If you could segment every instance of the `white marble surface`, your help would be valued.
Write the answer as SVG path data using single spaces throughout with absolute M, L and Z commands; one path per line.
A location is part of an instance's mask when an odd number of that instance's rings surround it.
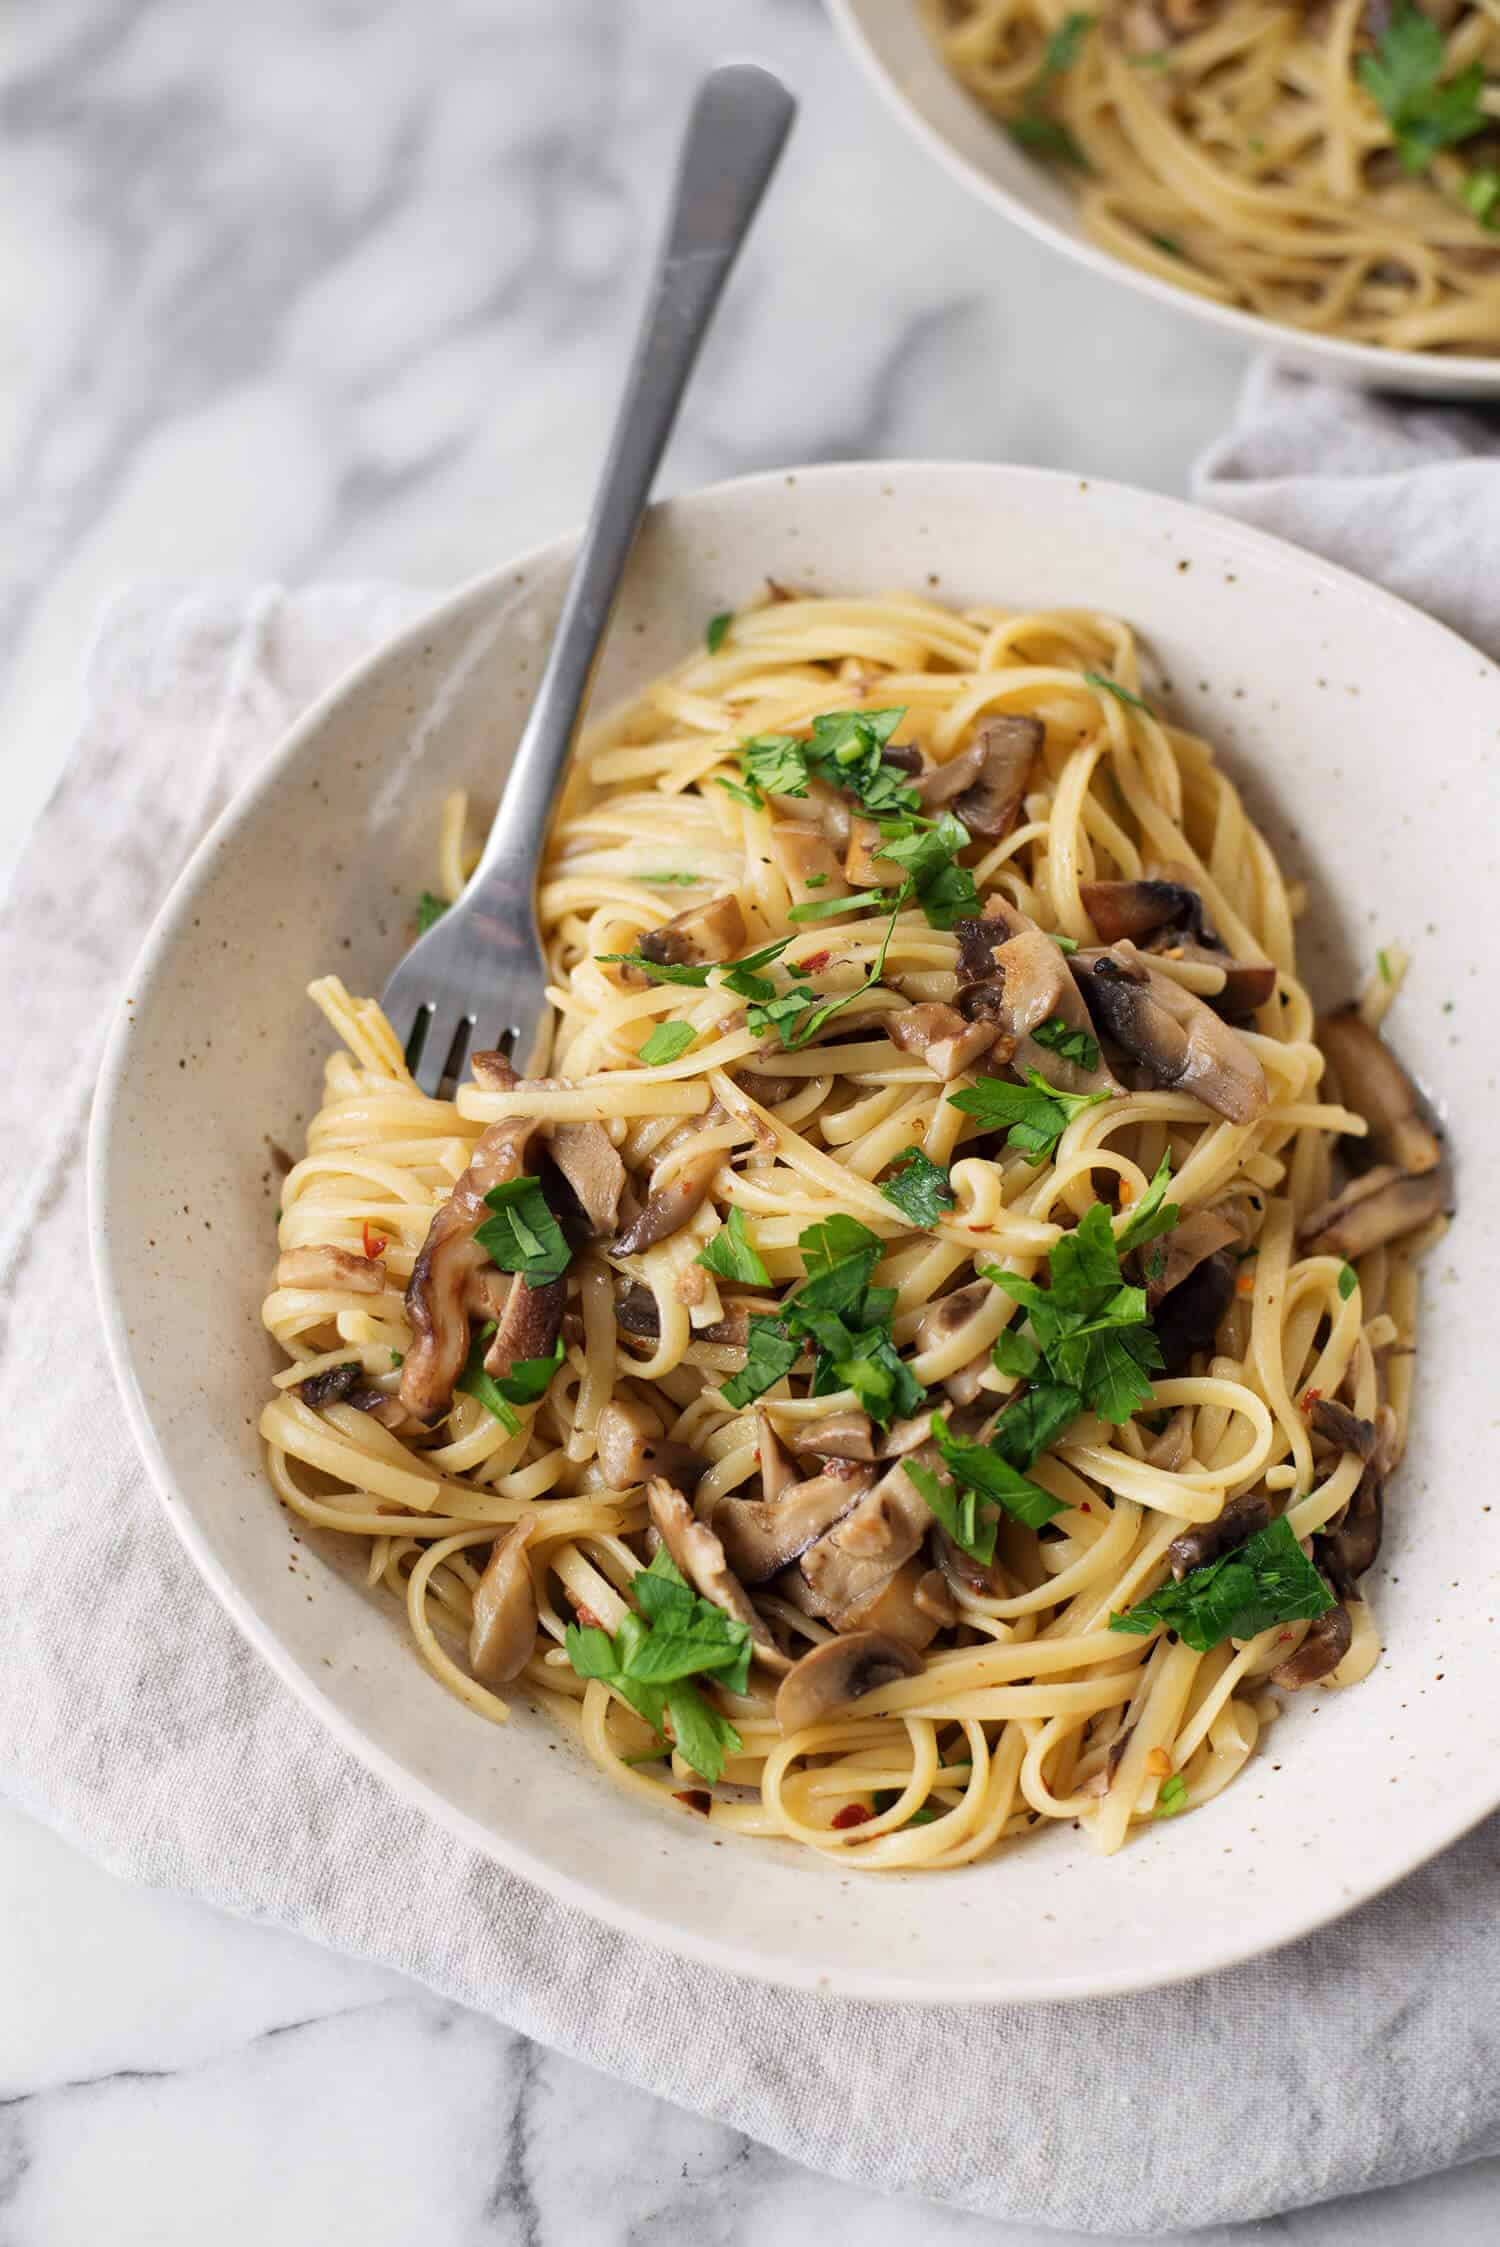
M 91 621 L 115 585 L 147 572 L 286 578 L 383 574 L 441 587 L 578 517 L 611 407 L 676 132 L 695 71 L 726 53 L 753 53 L 784 70 L 805 102 L 792 152 L 713 338 L 666 470 L 672 486 L 795 461 L 872 454 L 1012 456 L 1181 490 L 1193 451 L 1224 419 L 1240 371 L 1235 354 L 1053 259 L 976 208 L 897 135 L 836 49 L 813 0 L 31 0 L 0 35 L 6 190 L 0 201 L 0 521 L 0 869 L 12 858 L 65 753 Z M 0 2247 L 262 2242 L 609 2247 L 658 2240 L 749 2247 L 810 2235 L 947 2247 L 992 2227 L 837 2186 L 375 1971 L 180 1899 L 129 1889 L 17 1813 L 0 1812 Z M 1500 2163 L 1255 2228 L 1307 2247 L 1469 2247 L 1500 2219 Z

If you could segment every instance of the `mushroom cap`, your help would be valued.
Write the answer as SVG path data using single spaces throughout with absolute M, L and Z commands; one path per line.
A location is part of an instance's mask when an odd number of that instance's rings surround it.
M 1094 1020 L 1124 1053 L 1147 1069 L 1158 1083 L 1188 1092 L 1231 1122 L 1247 1123 L 1263 1112 L 1270 1096 L 1263 1070 L 1246 1040 L 1199 999 L 1151 967 L 1132 942 L 1123 939 L 1107 950 L 1078 951 L 1068 962 L 1083 991 Z
M 707 1197 L 712 1181 L 725 1160 L 725 1149 L 715 1146 L 688 1156 L 668 1186 L 651 1193 L 644 1207 L 608 1245 L 609 1254 L 618 1256 L 638 1254 L 676 1233 L 691 1220 Z
M 538 1526 L 536 1515 L 521 1518 L 496 1541 L 474 1595 L 469 1647 L 470 1667 L 475 1677 L 486 1684 L 506 1684 L 518 1675 L 533 1651 L 540 1619 L 527 1549 Z
M 899 1639 L 874 1629 L 835 1636 L 804 1655 L 786 1674 L 776 1695 L 775 1712 L 780 1732 L 787 1735 L 819 1723 L 887 1683 L 920 1674 L 924 1666 L 921 1656 Z
M 1271 1681 L 1289 1690 L 1296 1690 L 1321 1681 L 1335 1671 L 1350 1647 L 1352 1636 L 1352 1620 L 1346 1606 L 1341 1601 L 1314 1620 L 1294 1653 L 1270 1672 Z
M 1436 1171 L 1410 1177 L 1392 1165 L 1380 1165 L 1352 1181 L 1340 1194 L 1310 1214 L 1303 1227 L 1301 1245 L 1304 1253 L 1354 1259 L 1436 1216 L 1442 1207 L 1442 1184 Z
M 1440 1142 L 1422 1116 L 1415 1085 L 1378 1034 L 1352 1008 L 1324 1018 L 1317 1024 L 1317 1041 L 1336 1072 L 1345 1102 L 1362 1116 L 1369 1126 L 1369 1145 L 1377 1158 L 1415 1176 L 1437 1169 L 1442 1151 Z

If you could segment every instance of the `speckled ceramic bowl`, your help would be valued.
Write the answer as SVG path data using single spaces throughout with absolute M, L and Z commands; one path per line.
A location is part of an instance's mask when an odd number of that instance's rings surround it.
M 1486 1467 L 1493 1376 L 1477 1346 L 1500 1261 L 1500 1202 L 1481 1190 L 1495 1116 L 1495 1023 L 1478 966 L 1495 896 L 1500 676 L 1470 648 L 1405 606 L 1291 548 L 1168 500 L 1032 470 L 962 465 L 854 465 L 759 477 L 676 500 L 653 514 L 633 559 L 599 690 L 610 701 L 682 656 L 713 612 L 749 598 L 767 574 L 818 590 L 873 594 L 909 585 L 954 602 L 1093 606 L 1130 616 L 1146 636 L 1180 715 L 1213 738 L 1311 896 L 1304 965 L 1324 997 L 1346 994 L 1382 939 L 1411 939 L 1416 961 L 1395 1022 L 1401 1048 L 1448 1121 L 1468 1206 L 1430 1269 L 1413 1444 L 1394 1492 L 1374 1593 L 1389 1652 L 1370 1680 L 1345 1696 L 1300 1696 L 1249 1771 L 1214 1803 L 1101 1861 L 1067 1828 L 956 1874 L 883 1877 L 638 1809 L 527 1708 L 496 1730 L 448 1696 L 419 1663 L 396 1612 L 353 1580 L 345 1555 L 293 1548 L 263 1471 L 255 1423 L 274 1358 L 257 1312 L 274 1247 L 266 1136 L 295 1147 L 317 1096 L 327 1035 L 302 989 L 332 967 L 357 991 L 379 991 L 400 945 L 409 900 L 430 878 L 436 809 L 455 782 L 488 797 L 502 779 L 565 579 L 566 545 L 525 558 L 453 597 L 346 680 L 309 715 L 202 846 L 167 903 L 132 977 L 103 1071 L 91 1146 L 93 1226 L 103 1317 L 126 1408 L 173 1522 L 213 1591 L 283 1677 L 392 1787 L 549 1891 L 658 1944 L 767 1980 L 870 1996 L 970 2002 L 1130 1991 L 1233 1963 L 1313 1928 L 1397 1879 L 1500 1802 L 1500 1697 L 1493 1688 L 1500 1521 Z
M 1256 349 L 1273 350 L 1281 362 L 1347 385 L 1441 398 L 1475 398 L 1500 394 L 1500 357 L 1463 357 L 1390 349 L 1329 335 L 1314 334 L 1216 301 L 1142 270 L 1099 246 L 1086 233 L 1075 198 L 1046 163 L 1024 155 L 996 120 L 946 67 L 925 31 L 917 0 L 827 0 L 831 15 L 850 50 L 902 125 L 971 192 L 1054 248 L 1173 312 L 1202 321 Z

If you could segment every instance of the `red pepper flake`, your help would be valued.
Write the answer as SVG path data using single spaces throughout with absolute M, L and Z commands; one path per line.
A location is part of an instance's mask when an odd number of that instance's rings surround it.
M 674 1798 L 691 1810 L 707 1817 L 711 1809 L 712 1797 L 708 1790 L 694 1789 L 674 1793 Z
M 828 948 L 800 960 L 798 964 L 806 974 L 811 975 L 822 972 L 829 964 L 832 954 Z
M 1076 1509 L 1082 1513 L 1087 1514 L 1091 1512 L 1091 1508 L 1089 1503 L 1085 1501 L 1080 1503 Z
M 1319 1388 L 1309 1387 L 1304 1393 L 1301 1400 L 1301 1406 L 1304 1412 L 1310 1412 L 1312 1405 L 1321 1399 L 1323 1393 Z
M 1289 1631 L 1283 1630 L 1278 1635 L 1277 1643 L 1285 1643 L 1289 1641 L 1292 1635 Z
M 367 1220 L 362 1223 L 363 1253 L 368 1260 L 376 1260 L 384 1257 L 390 1242 L 387 1236 L 373 1232 Z
M 831 1825 L 834 1830 L 846 1830 L 858 1826 L 871 1819 L 873 1813 L 870 1807 L 860 1802 L 850 1802 L 842 1807 L 832 1818 Z
M 591 1608 L 582 1602 L 574 1601 L 575 1611 L 579 1625 L 584 1628 L 603 1629 L 602 1621 Z

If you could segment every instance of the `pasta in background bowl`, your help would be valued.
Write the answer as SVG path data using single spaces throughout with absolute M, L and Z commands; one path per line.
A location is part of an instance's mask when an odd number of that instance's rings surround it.
M 378 989 L 433 875 L 434 812 L 454 789 L 492 799 L 559 594 L 567 553 L 553 548 L 468 590 L 373 661 L 315 711 L 195 860 L 156 927 L 113 1039 L 97 1114 L 92 1183 L 102 1300 L 124 1396 L 180 1534 L 231 1613 L 344 1740 L 464 1837 L 563 1896 L 660 1944 L 773 1980 L 881 1996 L 971 2001 L 1129 1990 L 1227 1963 L 1300 1933 L 1386 1884 L 1493 1806 L 1497 1721 L 1487 1683 L 1497 1537 L 1474 1468 L 1486 1418 L 1471 1317 L 1496 1248 L 1494 1215 L 1475 1197 L 1428 1263 L 1409 1444 L 1370 1589 L 1386 1652 L 1355 1645 L 1359 1688 L 1295 1694 L 1267 1754 L 1219 1736 L 1227 1785 L 1168 1822 L 1148 1818 L 1118 1856 L 1084 1850 L 1066 1824 L 944 1871 L 940 1914 L 923 1908 L 927 1879 L 900 1869 L 902 1842 L 926 1845 L 966 1782 L 950 1769 L 929 1823 L 812 1850 L 738 1831 L 667 1801 L 644 1744 L 615 1733 L 642 1784 L 613 1787 L 524 1677 L 504 1689 L 510 1721 L 491 1725 L 414 1661 L 405 1619 L 348 1545 L 275 1508 L 255 1428 L 280 1365 L 260 1326 L 262 1277 L 276 1204 L 265 1136 L 295 1149 L 315 1109 L 328 1039 L 299 993 L 335 958 L 350 989 Z M 1031 667 L 1108 678 L 1211 742 L 1307 910 L 1298 923 L 1298 968 L 1319 1007 L 1345 1000 L 1383 939 L 1406 936 L 1413 955 L 1398 1014 L 1400 1053 L 1438 1105 L 1458 1174 L 1483 1132 L 1491 1077 L 1475 955 L 1495 870 L 1463 837 L 1492 833 L 1500 690 L 1490 665 L 1432 623 L 1309 557 L 1171 502 L 1028 470 L 873 465 L 761 478 L 671 503 L 652 516 L 632 563 L 597 706 L 629 705 L 725 609 L 744 620 L 695 674 L 699 689 L 766 670 L 754 634 L 777 631 L 767 577 L 815 597 L 848 596 L 839 627 L 919 706 L 923 662 L 877 645 L 893 587 L 919 586 L 912 617 L 988 616 L 948 635 L 961 661 L 1013 617 Z M 576 947 L 584 987 L 622 1023 L 703 1017 L 696 1034 L 730 1041 L 709 987 L 632 984 Z M 1107 690 L 1054 682 L 1060 748 L 1070 723 L 1156 758 L 1146 719 Z M 806 1214 L 767 1171 L 748 1228 L 782 1289 L 800 1275 Z M 1251 831 L 1224 818 L 1203 862 L 1226 906 L 1244 895 Z M 662 790 L 648 726 L 593 740 L 633 790 Z M 507 1096 L 502 1085 L 462 1097 L 449 1178 Z M 912 1236 L 882 1216 L 873 1164 L 859 1207 L 901 1262 Z M 624 937 L 662 920 L 623 880 L 611 892 Z M 953 941 L 907 913 L 907 971 Z M 669 735 L 703 724 L 686 680 L 669 691 Z M 297 1467 L 302 1494 L 337 1493 L 339 1460 Z M 543 895 L 559 930 L 579 903 L 560 870 Z M 885 1090 L 888 1125 L 920 1094 L 916 1067 Z M 738 807 L 701 851 L 743 851 Z M 858 1848 L 894 1856 L 887 1878 L 855 1879 Z M 936 705 L 913 723 L 931 748 L 944 721 Z M 649 848 L 648 810 L 633 801 L 626 827 Z M 1138 627 L 1141 664 L 1112 625 L 1115 614 Z M 410 1228 L 414 1251 L 434 1202 L 430 1186 Z M 214 1258 L 204 1258 L 198 1211 L 212 1211 Z M 303 1182 L 282 1218 L 292 1225 L 314 1186 Z M 802 1095 L 755 1104 L 772 1121 Z M 1122 1662 L 1139 1665 L 1143 1642 L 1121 1637 Z M 579 1014 L 571 1037 L 610 1035 Z
M 1352 383 L 1436 396 L 1487 396 L 1500 386 L 1500 172 L 1492 152 L 1500 139 L 1482 74 L 1496 64 L 1495 29 L 1483 9 L 1446 11 L 1464 18 L 1437 75 L 1425 42 L 1444 48 L 1443 34 L 1406 0 L 1378 11 L 1382 45 L 1373 48 L 1361 0 L 1304 10 L 1256 1 L 1074 10 L 1050 0 L 829 0 L 837 24 L 897 116 L 968 186 L 1057 248 L 1154 298 L 1275 351 L 1282 362 Z

